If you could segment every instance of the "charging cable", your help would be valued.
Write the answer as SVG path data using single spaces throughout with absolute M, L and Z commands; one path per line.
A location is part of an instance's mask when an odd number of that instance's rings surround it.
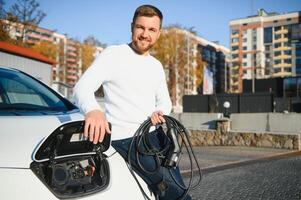
M 201 170 L 189 139 L 187 130 L 179 121 L 174 118 L 170 116 L 164 115 L 165 123 L 161 124 L 159 128 L 162 128 L 169 140 L 170 145 L 166 145 L 163 149 L 159 149 L 152 146 L 148 140 L 147 134 L 150 133 L 150 128 L 153 126 L 150 119 L 144 121 L 135 133 L 129 147 L 128 156 L 128 167 L 130 171 L 137 183 L 143 195 L 146 200 L 151 200 L 143 189 L 136 176 L 133 170 L 131 158 L 134 156 L 136 159 L 138 167 L 144 172 L 151 175 L 158 172 L 159 167 L 163 166 L 167 168 L 171 176 L 174 181 L 184 192 L 178 200 L 182 200 L 185 199 L 190 190 L 196 188 L 199 184 L 201 182 L 202 176 Z M 171 171 L 171 169 L 177 167 L 180 161 L 180 158 L 183 153 L 182 152 L 183 147 L 185 147 L 189 158 L 190 164 L 190 175 L 187 187 L 186 186 L 178 182 Z M 139 155 L 153 156 L 156 164 L 156 168 L 151 170 L 145 168 L 140 161 Z M 192 185 L 194 178 L 194 171 L 193 167 L 195 163 L 197 168 L 196 172 L 198 173 L 198 179 L 196 183 Z M 132 155 L 132 150 L 135 144 L 136 150 L 135 155 Z M 140 148 L 142 145 L 144 148 Z M 158 199 L 158 196 L 155 198 Z

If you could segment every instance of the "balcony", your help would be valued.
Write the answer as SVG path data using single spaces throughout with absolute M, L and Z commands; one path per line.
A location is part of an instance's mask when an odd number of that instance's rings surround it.
M 287 42 L 288 40 L 288 38 L 280 37 L 282 38 L 276 39 L 275 38 L 274 43 Z
M 278 56 L 274 56 L 273 60 L 274 59 L 275 60 L 284 59 L 288 59 L 292 57 L 291 55 L 286 55 L 282 54 Z
M 281 29 L 279 30 L 274 32 L 274 34 L 283 34 L 288 33 L 288 30 L 286 29 Z
M 239 44 L 239 42 L 235 42 L 231 43 L 231 46 L 238 46 Z
M 280 51 L 287 50 L 291 50 L 291 47 L 285 46 L 281 46 L 277 48 L 272 49 L 275 51 Z
M 237 34 L 231 34 L 231 38 L 238 38 L 239 37 L 239 33 L 235 33 Z

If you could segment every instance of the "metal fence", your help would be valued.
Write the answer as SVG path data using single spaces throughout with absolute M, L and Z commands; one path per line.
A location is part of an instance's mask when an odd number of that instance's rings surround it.
M 230 104 L 230 107 L 228 108 L 228 112 L 233 113 L 254 113 L 277 112 L 301 112 L 301 98 L 282 98 L 274 97 L 273 93 L 244 93 L 240 94 L 226 94 L 204 95 L 187 95 L 183 96 L 183 112 L 193 112 L 222 113 L 226 111 L 223 105 L 227 100 Z

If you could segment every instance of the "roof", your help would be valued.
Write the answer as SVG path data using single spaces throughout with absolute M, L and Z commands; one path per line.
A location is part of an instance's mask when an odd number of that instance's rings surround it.
M 19 46 L 18 46 L 4 42 L 0 41 L 0 51 L 16 55 L 28 58 L 42 62 L 50 64 L 55 64 L 55 61 L 52 60 L 44 56 L 43 55 L 28 48 L 23 47 Z

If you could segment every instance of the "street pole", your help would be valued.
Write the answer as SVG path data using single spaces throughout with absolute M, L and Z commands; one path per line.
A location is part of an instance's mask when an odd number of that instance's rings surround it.
M 255 68 L 253 65 L 252 70 L 252 93 L 255 93 L 255 70 L 254 72 Z
M 190 76 L 189 72 L 190 74 L 190 68 L 189 70 L 190 66 L 190 56 L 189 51 L 190 47 L 190 43 L 189 39 L 190 39 L 188 35 L 188 32 L 186 32 L 187 42 L 187 82 L 188 80 L 187 85 L 187 94 L 189 94 L 190 90 L 189 92 L 190 86 Z

